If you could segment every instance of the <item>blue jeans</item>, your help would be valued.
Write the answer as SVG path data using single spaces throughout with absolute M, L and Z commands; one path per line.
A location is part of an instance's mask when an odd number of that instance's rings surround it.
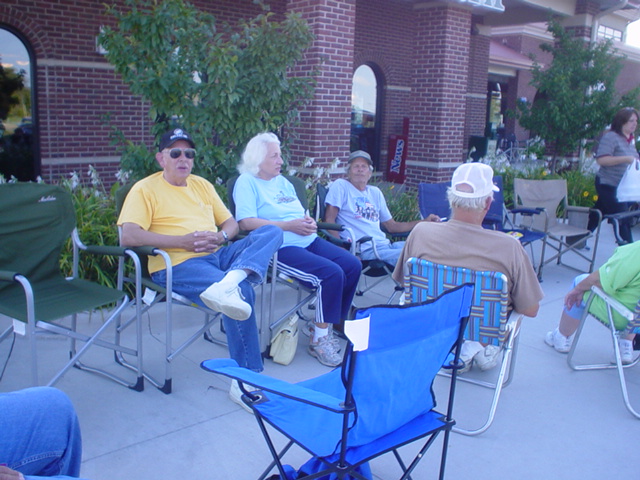
M 278 254 L 278 261 L 281 271 L 318 289 L 317 295 L 316 322 L 337 324 L 346 319 L 348 315 L 357 286 L 361 270 L 361 261 L 349 252 L 319 237 L 306 248 L 292 246 L 282 247 Z
M 205 307 L 199 295 L 212 284 L 220 281 L 229 270 L 246 269 L 251 272 L 239 286 L 246 302 L 252 306 L 252 313 L 246 321 L 237 321 L 222 314 L 222 321 L 226 333 L 230 357 L 243 367 L 259 372 L 263 371 L 263 365 L 255 313 L 255 294 L 252 284 L 260 284 L 265 277 L 270 260 L 282 243 L 282 231 L 279 227 L 268 225 L 254 230 L 246 237 L 205 256 L 192 258 L 173 267 L 173 291 L 184 296 L 194 303 Z M 166 285 L 166 269 L 151 274 L 153 281 L 161 285 Z
M 586 305 L 583 300 L 580 304 L 573 305 L 570 310 L 565 309 L 566 313 L 570 316 L 575 319 L 580 319 L 582 316 Z M 572 285 L 572 290 L 579 283 L 586 278 L 590 274 L 580 274 L 574 278 Z
M 12 469 L 21 472 L 27 480 L 45 478 L 65 479 L 79 477 L 82 449 L 79 423 L 74 408 L 69 399 L 62 391 L 49 387 L 36 387 L 18 391 L 0 394 L 0 462 Z
M 379 258 L 386 263 L 395 266 L 397 263 L 406 241 L 399 241 L 383 245 L 376 245 L 376 248 Z M 376 258 L 374 254 L 373 248 L 365 250 L 361 254 L 361 258 L 364 260 L 375 260 Z

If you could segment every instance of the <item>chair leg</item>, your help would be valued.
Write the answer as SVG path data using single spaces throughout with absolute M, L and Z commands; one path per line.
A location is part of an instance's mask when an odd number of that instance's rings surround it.
M 574 360 L 574 356 L 578 342 L 588 315 L 584 315 L 575 333 L 573 343 L 567 357 L 567 361 L 570 368 L 575 371 L 590 370 L 599 370 L 616 369 L 618 374 L 618 378 L 624 403 L 626 408 L 635 418 L 640 419 L 640 412 L 636 411 L 631 404 L 629 398 L 624 370 L 640 363 L 640 357 L 635 360 L 632 364 L 626 365 L 622 365 L 618 341 L 618 336 L 614 325 L 610 321 L 608 328 L 611 338 L 614 352 L 615 364 L 579 364 Z
M 512 381 L 519 341 L 519 331 L 520 325 L 516 325 L 509 335 L 508 339 L 504 343 L 502 360 L 499 373 L 495 383 L 478 380 L 469 379 L 458 375 L 457 379 L 464 382 L 474 384 L 495 390 L 491 402 L 491 404 L 487 418 L 485 422 L 480 428 L 471 430 L 453 426 L 452 431 L 469 436 L 475 436 L 484 433 L 493 423 L 497 409 L 502 389 L 509 385 Z

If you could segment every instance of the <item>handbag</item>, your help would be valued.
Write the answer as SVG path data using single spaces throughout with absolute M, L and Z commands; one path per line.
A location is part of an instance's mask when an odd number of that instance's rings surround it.
M 298 328 L 298 316 L 295 312 L 286 320 L 281 323 L 274 332 L 271 340 L 269 353 L 275 363 L 285 365 L 289 365 L 293 359 L 297 349 L 299 329 Z
M 636 159 L 627 168 L 617 188 L 617 198 L 619 202 L 640 202 L 640 160 Z

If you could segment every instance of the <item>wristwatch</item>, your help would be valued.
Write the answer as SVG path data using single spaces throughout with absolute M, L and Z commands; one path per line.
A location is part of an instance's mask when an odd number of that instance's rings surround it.
M 227 233 L 225 232 L 227 231 L 221 230 L 220 229 L 220 233 L 221 233 L 223 237 L 225 242 L 227 242 L 229 241 L 229 237 Z

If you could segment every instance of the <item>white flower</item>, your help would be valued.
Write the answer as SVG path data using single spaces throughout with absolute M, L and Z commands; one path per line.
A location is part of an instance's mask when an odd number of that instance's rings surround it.
M 70 177 L 70 186 L 72 190 L 74 190 L 79 186 L 80 182 L 77 172 L 73 171 L 74 172 L 69 173 Z
M 304 164 L 304 167 L 311 167 L 313 164 L 315 159 L 311 157 L 306 157 Z
M 131 170 L 127 171 L 120 169 L 115 174 L 116 179 L 123 185 L 127 184 L 131 173 L 133 172 L 129 171 Z
M 297 172 L 297 169 L 293 168 L 289 168 L 287 172 L 289 176 L 295 176 Z

